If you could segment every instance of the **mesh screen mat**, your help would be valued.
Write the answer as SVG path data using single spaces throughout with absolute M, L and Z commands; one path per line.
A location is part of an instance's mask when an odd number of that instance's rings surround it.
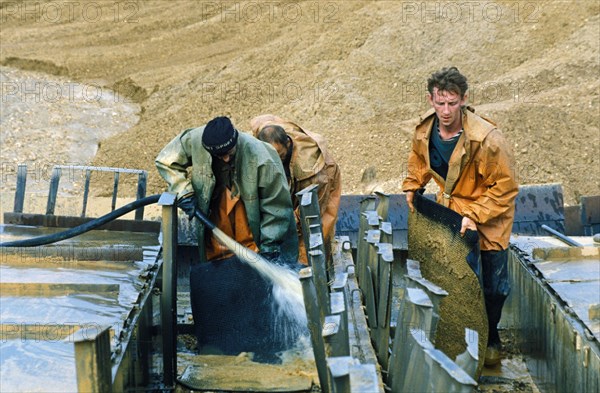
M 408 225 L 408 257 L 420 262 L 422 276 L 445 290 L 450 294 L 440 302 L 440 320 L 436 331 L 435 346 L 452 359 L 466 350 L 465 335 L 465 328 L 476 330 L 479 334 L 479 359 L 478 376 L 482 368 L 487 344 L 488 326 L 483 293 L 480 279 L 479 240 L 476 231 L 468 231 L 463 238 L 460 233 L 462 217 L 457 213 L 416 193 L 414 202 L 415 213 L 409 214 Z
M 236 355 L 242 352 L 252 352 L 256 361 L 269 363 L 278 362 L 277 352 L 291 348 L 298 338 L 297 333 L 287 315 L 281 315 L 275 305 L 271 284 L 265 281 L 255 269 L 242 262 L 236 256 L 221 261 L 201 263 L 193 265 L 190 272 L 191 300 L 195 331 L 201 353 L 210 354 Z
M 178 382 L 193 391 L 228 392 L 309 392 L 312 387 L 312 377 L 306 373 L 302 367 L 296 364 L 274 365 L 255 363 L 243 356 L 220 356 L 207 355 L 203 356 L 195 356 L 186 360 L 194 365 L 187 366 Z

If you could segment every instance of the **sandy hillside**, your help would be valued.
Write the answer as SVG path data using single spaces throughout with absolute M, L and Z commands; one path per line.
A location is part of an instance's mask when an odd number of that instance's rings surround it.
M 103 141 L 95 159 L 97 165 L 147 169 L 151 174 L 149 192 L 159 192 L 165 186 L 153 167 L 153 159 L 165 143 L 184 128 L 201 125 L 215 115 L 229 115 L 242 130 L 248 130 L 250 118 L 261 113 L 274 113 L 295 120 L 306 128 L 324 134 L 343 171 L 345 193 L 363 193 L 362 174 L 369 166 L 376 168 L 378 186 L 386 192 L 399 192 L 415 119 L 428 108 L 424 99 L 426 77 L 434 70 L 453 64 L 469 77 L 471 101 L 478 111 L 496 120 L 514 146 L 520 183 L 562 182 L 567 204 L 576 203 L 579 195 L 600 194 L 600 59 L 600 10 L 598 1 L 516 1 L 473 2 L 317 1 L 286 2 L 226 1 L 140 1 L 46 2 L 1 2 L 0 65 L 39 71 L 116 89 L 121 98 L 141 104 L 140 122 L 126 132 Z

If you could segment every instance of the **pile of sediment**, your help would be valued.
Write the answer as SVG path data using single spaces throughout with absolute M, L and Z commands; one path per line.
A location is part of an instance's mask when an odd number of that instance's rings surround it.
M 599 45 L 599 3 L 593 1 L 571 2 L 542 1 L 526 2 L 442 2 L 368 1 L 228 2 L 150 1 L 146 2 L 41 3 L 10 2 L 1 4 L 2 17 L 0 65 L 62 76 L 116 90 L 119 97 L 141 106 L 139 123 L 126 132 L 103 141 L 95 159 L 95 165 L 148 169 L 151 194 L 165 188 L 152 163 L 159 150 L 181 130 L 202 124 L 216 115 L 230 115 L 238 128 L 248 131 L 250 118 L 261 113 L 276 113 L 326 136 L 344 175 L 344 193 L 362 193 L 361 175 L 369 165 L 377 169 L 376 185 L 385 192 L 399 192 L 415 119 L 427 109 L 425 81 L 429 73 L 446 65 L 455 65 L 470 78 L 470 102 L 483 114 L 495 119 L 512 144 L 518 162 L 515 171 L 521 183 L 563 182 L 566 203 L 575 203 L 579 195 L 599 194 L 600 182 L 596 169 L 600 155 Z M 40 150 L 30 161 L 55 160 Z M 104 181 L 104 192 L 112 187 L 110 180 Z

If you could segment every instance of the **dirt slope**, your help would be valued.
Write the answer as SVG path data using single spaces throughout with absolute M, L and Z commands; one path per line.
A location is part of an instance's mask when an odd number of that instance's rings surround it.
M 521 183 L 563 182 L 566 203 L 575 203 L 579 195 L 600 194 L 600 80 L 600 39 L 599 2 L 588 1 L 407 2 L 391 1 L 203 2 L 199 1 L 47 2 L 1 2 L 0 64 L 46 72 L 117 89 L 122 97 L 142 104 L 141 120 L 133 129 L 104 141 L 93 164 L 147 169 L 150 173 L 150 193 L 165 188 L 152 163 L 161 147 L 182 129 L 203 124 L 215 115 L 230 115 L 238 127 L 247 131 L 250 118 L 261 113 L 273 113 L 293 119 L 307 128 L 324 134 L 343 171 L 345 193 L 365 192 L 360 178 L 369 165 L 377 169 L 377 186 L 387 192 L 399 192 L 415 118 L 426 110 L 425 81 L 431 71 L 454 64 L 470 78 L 471 102 L 479 112 L 495 119 L 513 144 Z

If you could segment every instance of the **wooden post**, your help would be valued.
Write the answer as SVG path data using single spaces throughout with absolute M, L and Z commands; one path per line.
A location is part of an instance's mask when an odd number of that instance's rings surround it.
M 91 171 L 90 169 L 86 169 L 86 175 L 84 186 L 83 204 L 81 217 L 85 217 L 86 213 L 88 199 L 89 193 L 89 189 L 91 177 Z
M 147 171 L 143 171 L 138 174 L 138 179 L 137 192 L 136 199 L 143 199 L 146 195 Z M 144 207 L 141 207 L 136 210 L 135 216 L 135 220 L 143 220 L 144 212 Z
M 114 179 L 113 190 L 111 206 L 111 211 L 114 211 L 116 207 L 116 202 L 118 193 L 118 189 L 120 173 L 116 170 L 114 173 Z
M 24 164 L 19 164 L 17 171 L 17 179 L 15 195 L 13 213 L 22 213 L 23 211 L 25 192 L 26 188 L 27 170 L 27 166 Z
M 157 203 L 162 206 L 163 257 L 162 272 L 161 317 L 161 333 L 162 335 L 164 383 L 167 387 L 172 387 L 175 383 L 177 368 L 176 352 L 177 324 L 176 315 L 177 309 L 176 305 L 177 295 L 176 289 L 177 271 L 176 259 L 177 251 L 177 221 L 177 207 L 176 194 L 164 192 Z
M 49 188 L 49 192 L 48 196 L 46 212 L 47 215 L 54 215 L 56 201 L 58 190 L 59 183 L 62 171 L 60 167 L 54 167 L 53 170 Z
M 108 393 L 112 392 L 112 370 L 110 342 L 110 328 L 107 326 L 96 331 L 88 328 L 81 328 L 66 340 L 73 340 L 75 347 L 75 356 L 78 392 L 101 393 Z
M 299 272 L 299 276 L 302 286 L 309 330 L 311 335 L 311 341 L 321 388 L 322 393 L 331 393 L 327 364 L 326 359 L 325 346 L 322 334 L 322 324 L 325 320 L 321 316 L 322 313 L 318 304 L 313 300 L 317 298 L 316 286 L 313 281 L 312 268 L 308 267 L 303 269 Z

